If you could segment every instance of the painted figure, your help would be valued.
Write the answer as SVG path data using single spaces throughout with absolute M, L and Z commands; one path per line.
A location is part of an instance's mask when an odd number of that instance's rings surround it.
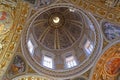
M 0 20 L 5 20 L 7 15 L 7 13 L 3 11 L 4 12 L 0 12 Z
M 115 75 L 119 73 L 120 67 L 120 58 L 113 58 L 109 60 L 105 65 L 105 69 L 107 73 L 111 75 Z
M 106 37 L 108 40 L 112 40 L 117 38 L 120 37 L 120 27 L 114 25 L 110 23 L 106 23 L 108 22 L 104 23 L 103 28 L 104 33 Z
M 12 27 L 13 23 L 12 17 L 11 16 L 8 12 L 2 11 L 0 11 L 0 34 L 3 34 L 9 31 L 10 27 Z
M 25 66 L 26 68 L 25 63 L 23 60 L 20 56 L 16 56 L 13 62 L 13 64 L 12 64 L 10 69 L 9 72 L 10 75 L 15 75 L 21 73 L 25 71 Z

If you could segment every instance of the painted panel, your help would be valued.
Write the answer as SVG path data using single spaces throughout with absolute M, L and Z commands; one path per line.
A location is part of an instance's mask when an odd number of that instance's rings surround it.
M 104 22 L 102 26 L 103 32 L 104 34 L 107 39 L 111 41 L 112 40 L 119 38 L 120 38 L 120 26 L 117 26 L 111 23 L 107 22 L 105 22 L 105 24 Z
M 24 60 L 22 59 L 23 58 L 17 55 L 16 57 L 15 55 L 15 57 L 12 64 L 11 65 L 9 70 L 8 71 L 8 76 L 11 77 L 12 77 L 21 73 L 25 72 L 26 66 Z

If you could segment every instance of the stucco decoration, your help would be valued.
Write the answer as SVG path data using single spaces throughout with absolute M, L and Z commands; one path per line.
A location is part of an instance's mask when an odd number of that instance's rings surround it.
M 37 16 L 32 25 L 31 25 L 33 30 L 30 30 L 34 33 L 32 34 L 35 35 L 35 40 L 36 38 L 38 43 L 46 48 L 53 50 L 59 50 L 68 48 L 75 44 L 75 42 L 77 42 L 81 37 L 82 31 L 83 31 L 82 29 L 84 24 L 83 23 L 82 16 L 81 16 L 82 14 L 77 11 L 74 11 L 74 8 L 72 13 L 72 9 L 69 10 L 69 8 L 65 7 L 60 7 L 56 8 L 53 8 L 44 12 L 38 16 Z
M 87 71 L 92 65 L 97 57 L 98 56 L 99 56 L 102 45 L 102 38 L 100 32 L 101 32 L 100 27 L 94 17 L 89 13 L 87 13 L 82 10 L 78 8 L 77 8 L 71 4 L 64 3 L 60 3 L 52 5 L 51 5 L 48 7 L 43 8 L 45 9 L 40 9 L 30 18 L 26 24 L 26 27 L 23 32 L 21 44 L 22 47 L 21 47 L 25 58 L 28 63 L 37 73 L 46 75 L 54 78 L 67 79 L 81 74 Z M 69 68 L 66 67 L 65 58 L 70 55 L 66 55 L 67 53 L 71 55 L 72 54 L 76 57 L 77 65 L 73 67 Z M 43 64 L 43 59 L 44 55 L 46 55 L 51 56 L 53 63 L 53 68 L 46 68 Z M 89 50 L 87 49 L 90 48 Z M 60 65 L 60 69 L 59 67 Z
M 91 75 L 91 80 L 116 80 L 116 78 L 119 78 L 120 68 L 120 43 L 119 42 L 115 44 L 110 46 L 109 48 L 106 48 L 107 50 L 106 49 L 102 56 L 98 60 L 94 68 L 93 67 L 93 71 Z
M 28 73 L 28 74 L 23 75 L 15 77 L 16 78 L 10 79 L 12 80 L 53 80 L 53 79 L 48 77 L 44 77 L 41 75 L 36 74 L 32 74 Z

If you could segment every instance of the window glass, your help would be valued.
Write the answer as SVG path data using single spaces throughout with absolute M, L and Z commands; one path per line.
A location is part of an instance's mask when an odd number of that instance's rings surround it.
M 34 51 L 34 47 L 32 42 L 31 41 L 30 39 L 28 42 L 28 44 L 27 42 L 29 52 L 33 55 Z
M 91 54 L 92 50 L 93 52 L 93 47 L 92 43 L 88 40 L 87 41 L 85 44 L 85 49 L 87 53 L 87 54 Z
M 51 57 L 45 56 L 43 58 L 43 65 L 49 68 L 53 68 L 53 62 Z
M 72 56 L 70 56 L 66 58 L 66 62 L 67 68 L 71 68 L 77 65 L 75 58 Z

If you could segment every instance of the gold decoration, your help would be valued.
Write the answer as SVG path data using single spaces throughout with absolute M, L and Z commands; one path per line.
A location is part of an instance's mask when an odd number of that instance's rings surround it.
M 10 64 L 10 60 L 11 61 L 14 54 L 14 51 L 17 44 L 18 46 L 19 36 L 21 36 L 21 32 L 23 28 L 23 26 L 19 26 L 17 25 L 22 25 L 26 24 L 20 21 L 25 21 L 25 20 L 27 17 L 29 9 L 29 6 L 25 4 L 22 2 L 20 1 L 22 0 L 16 0 L 20 2 L 16 2 L 12 0 L 2 0 L 1 2 L 0 0 L 1 5 L 0 3 L 0 14 L 1 12 L 0 16 L 2 21 L 0 21 L 1 26 L 0 27 L 0 72 L 1 70 L 0 74 L 1 78 L 0 76 L 0 80 L 3 80 L 1 79 L 3 75 L 6 71 L 9 64 Z M 25 8 L 26 12 L 24 12 L 24 15 L 22 12 L 23 8 Z M 23 15 L 22 16 L 22 17 L 19 16 Z
M 120 68 L 120 56 L 117 55 L 120 55 L 120 51 L 119 46 L 120 48 L 120 43 L 115 45 L 114 45 L 111 47 L 106 51 L 105 52 L 101 57 L 97 63 L 94 70 L 92 77 L 92 79 L 90 80 L 116 80 L 116 76 L 118 75 L 119 71 L 118 71 Z

